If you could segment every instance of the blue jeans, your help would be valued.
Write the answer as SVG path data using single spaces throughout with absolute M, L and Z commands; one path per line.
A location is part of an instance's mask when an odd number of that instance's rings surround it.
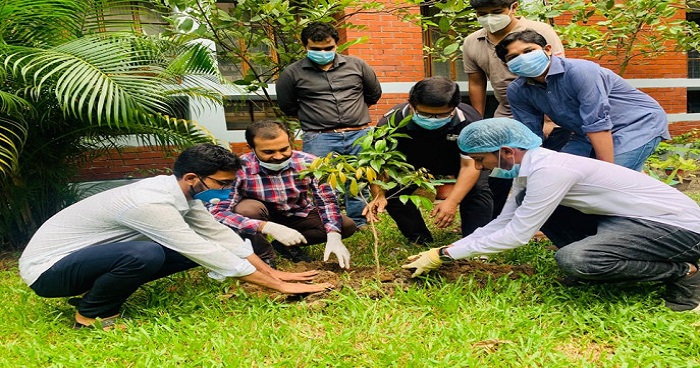
M 654 138 L 642 146 L 631 151 L 614 155 L 614 161 L 617 165 L 629 168 L 636 171 L 641 171 L 645 162 L 654 151 L 662 139 L 660 136 Z M 582 136 L 574 134 L 569 141 L 559 152 L 563 152 L 585 157 L 589 157 L 596 158 L 595 153 L 588 139 Z
M 568 244 L 557 243 L 553 238 L 553 243 L 560 248 L 555 255 L 556 262 L 565 273 L 583 279 L 609 282 L 644 281 L 673 281 L 685 275 L 688 270 L 688 263 L 696 264 L 700 256 L 700 234 L 677 227 L 648 220 L 609 216 L 591 216 L 587 219 L 595 224 L 596 231 L 593 235 L 579 234 L 581 239 Z
M 85 293 L 78 306 L 78 312 L 87 318 L 109 317 L 118 313 L 125 300 L 142 285 L 150 281 L 198 266 L 195 262 L 172 250 L 152 241 L 131 241 L 129 242 L 113 243 L 91 246 L 74 252 L 60 260 L 45 272 L 30 286 L 39 296 L 51 298 L 73 296 Z
M 614 158 L 615 164 L 629 168 L 636 171 L 641 171 L 645 162 L 654 151 L 663 138 L 659 136 L 651 140 L 642 146 L 631 151 L 616 155 Z
M 352 145 L 356 140 L 363 137 L 369 132 L 369 128 L 361 130 L 333 133 L 324 133 L 305 131 L 303 135 L 303 151 L 319 157 L 325 157 L 328 153 L 333 152 L 343 155 L 357 155 L 361 150 L 361 145 Z M 359 197 L 353 197 L 346 194 L 344 197 L 347 215 L 355 222 L 358 227 L 365 225 L 367 222 L 362 212 L 367 203 Z M 368 193 L 365 193 L 365 197 L 368 198 Z

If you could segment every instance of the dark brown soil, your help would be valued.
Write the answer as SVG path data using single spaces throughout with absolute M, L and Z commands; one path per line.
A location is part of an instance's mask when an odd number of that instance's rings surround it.
M 420 287 L 423 283 L 423 278 L 410 278 L 412 271 L 401 269 L 380 269 L 379 278 L 375 267 L 356 267 L 349 270 L 343 270 L 335 263 L 318 262 L 302 262 L 290 265 L 283 271 L 298 272 L 313 270 L 320 270 L 319 275 L 314 279 L 315 283 L 327 282 L 336 285 L 335 291 L 344 288 L 351 288 L 362 295 L 375 299 L 391 296 L 397 291 L 406 290 L 411 287 Z M 516 266 L 495 264 L 472 260 L 461 260 L 452 264 L 444 265 L 433 273 L 443 278 L 446 282 L 455 281 L 462 277 L 472 277 L 477 284 L 483 286 L 491 279 L 500 278 L 505 276 L 511 279 L 516 279 L 525 275 L 531 275 L 535 273 L 531 266 L 525 265 Z M 286 295 L 270 289 L 247 283 L 241 283 L 238 287 L 234 285 L 225 298 L 234 297 L 240 294 L 249 294 L 291 302 L 303 300 L 312 304 L 323 303 L 322 300 L 332 298 L 333 291 L 312 294 L 303 296 L 293 295 Z M 378 278 L 380 283 L 375 282 Z

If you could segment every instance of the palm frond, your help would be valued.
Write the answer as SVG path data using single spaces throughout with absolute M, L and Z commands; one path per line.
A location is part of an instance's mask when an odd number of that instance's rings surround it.
M 140 132 L 133 132 L 142 145 L 177 146 L 187 146 L 199 143 L 215 143 L 216 139 L 208 130 L 195 122 L 190 120 L 182 119 L 159 114 L 149 115 L 139 127 Z
M 83 22 L 83 26 L 82 30 L 85 35 L 91 34 L 117 32 L 133 32 L 139 34 L 149 25 L 167 25 L 163 18 L 170 9 L 153 1 L 143 0 L 83 0 L 90 3 L 82 15 Z
M 77 15 L 89 6 L 87 0 L 5 0 L 0 3 L 0 43 L 6 43 L 12 45 L 19 45 L 41 47 L 59 44 L 78 36 L 77 32 L 81 27 L 83 22 Z
M 28 127 L 25 121 L 21 119 L 14 119 L 4 116 L 0 116 L 0 177 L 5 177 L 9 176 L 17 170 L 19 166 L 19 158 L 25 143 L 28 136 Z
M 130 46 L 129 39 L 124 37 L 113 37 L 87 36 L 50 49 L 18 49 L 6 59 L 11 64 L 13 72 L 21 76 L 37 90 L 47 87 L 51 88 L 65 113 L 86 119 L 91 123 L 113 125 L 129 125 L 136 115 L 168 111 L 168 107 L 164 100 L 164 89 L 158 76 L 165 67 L 145 61 Z M 111 101 L 119 101 L 119 103 L 107 103 Z
M 27 101 L 19 96 L 15 94 L 0 90 L 0 111 L 10 116 L 14 116 L 24 114 L 31 110 L 31 104 Z

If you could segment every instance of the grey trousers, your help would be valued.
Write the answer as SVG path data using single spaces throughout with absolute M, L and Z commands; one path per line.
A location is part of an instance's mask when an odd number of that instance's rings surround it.
M 687 263 L 697 264 L 700 254 L 700 234 L 685 229 L 648 220 L 621 217 L 589 216 L 588 220 L 597 222 L 597 232 L 567 244 L 554 244 L 560 248 L 555 255 L 556 262 L 565 273 L 583 279 L 611 282 L 640 281 L 672 281 L 685 275 L 689 269 Z M 565 229 L 567 224 L 560 224 Z

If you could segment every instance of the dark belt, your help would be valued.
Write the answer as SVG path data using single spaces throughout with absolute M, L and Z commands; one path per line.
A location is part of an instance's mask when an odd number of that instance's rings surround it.
M 356 126 L 344 127 L 319 130 L 308 130 L 312 132 L 323 133 L 336 133 L 362 130 L 368 128 L 368 124 L 362 124 L 364 125 Z

